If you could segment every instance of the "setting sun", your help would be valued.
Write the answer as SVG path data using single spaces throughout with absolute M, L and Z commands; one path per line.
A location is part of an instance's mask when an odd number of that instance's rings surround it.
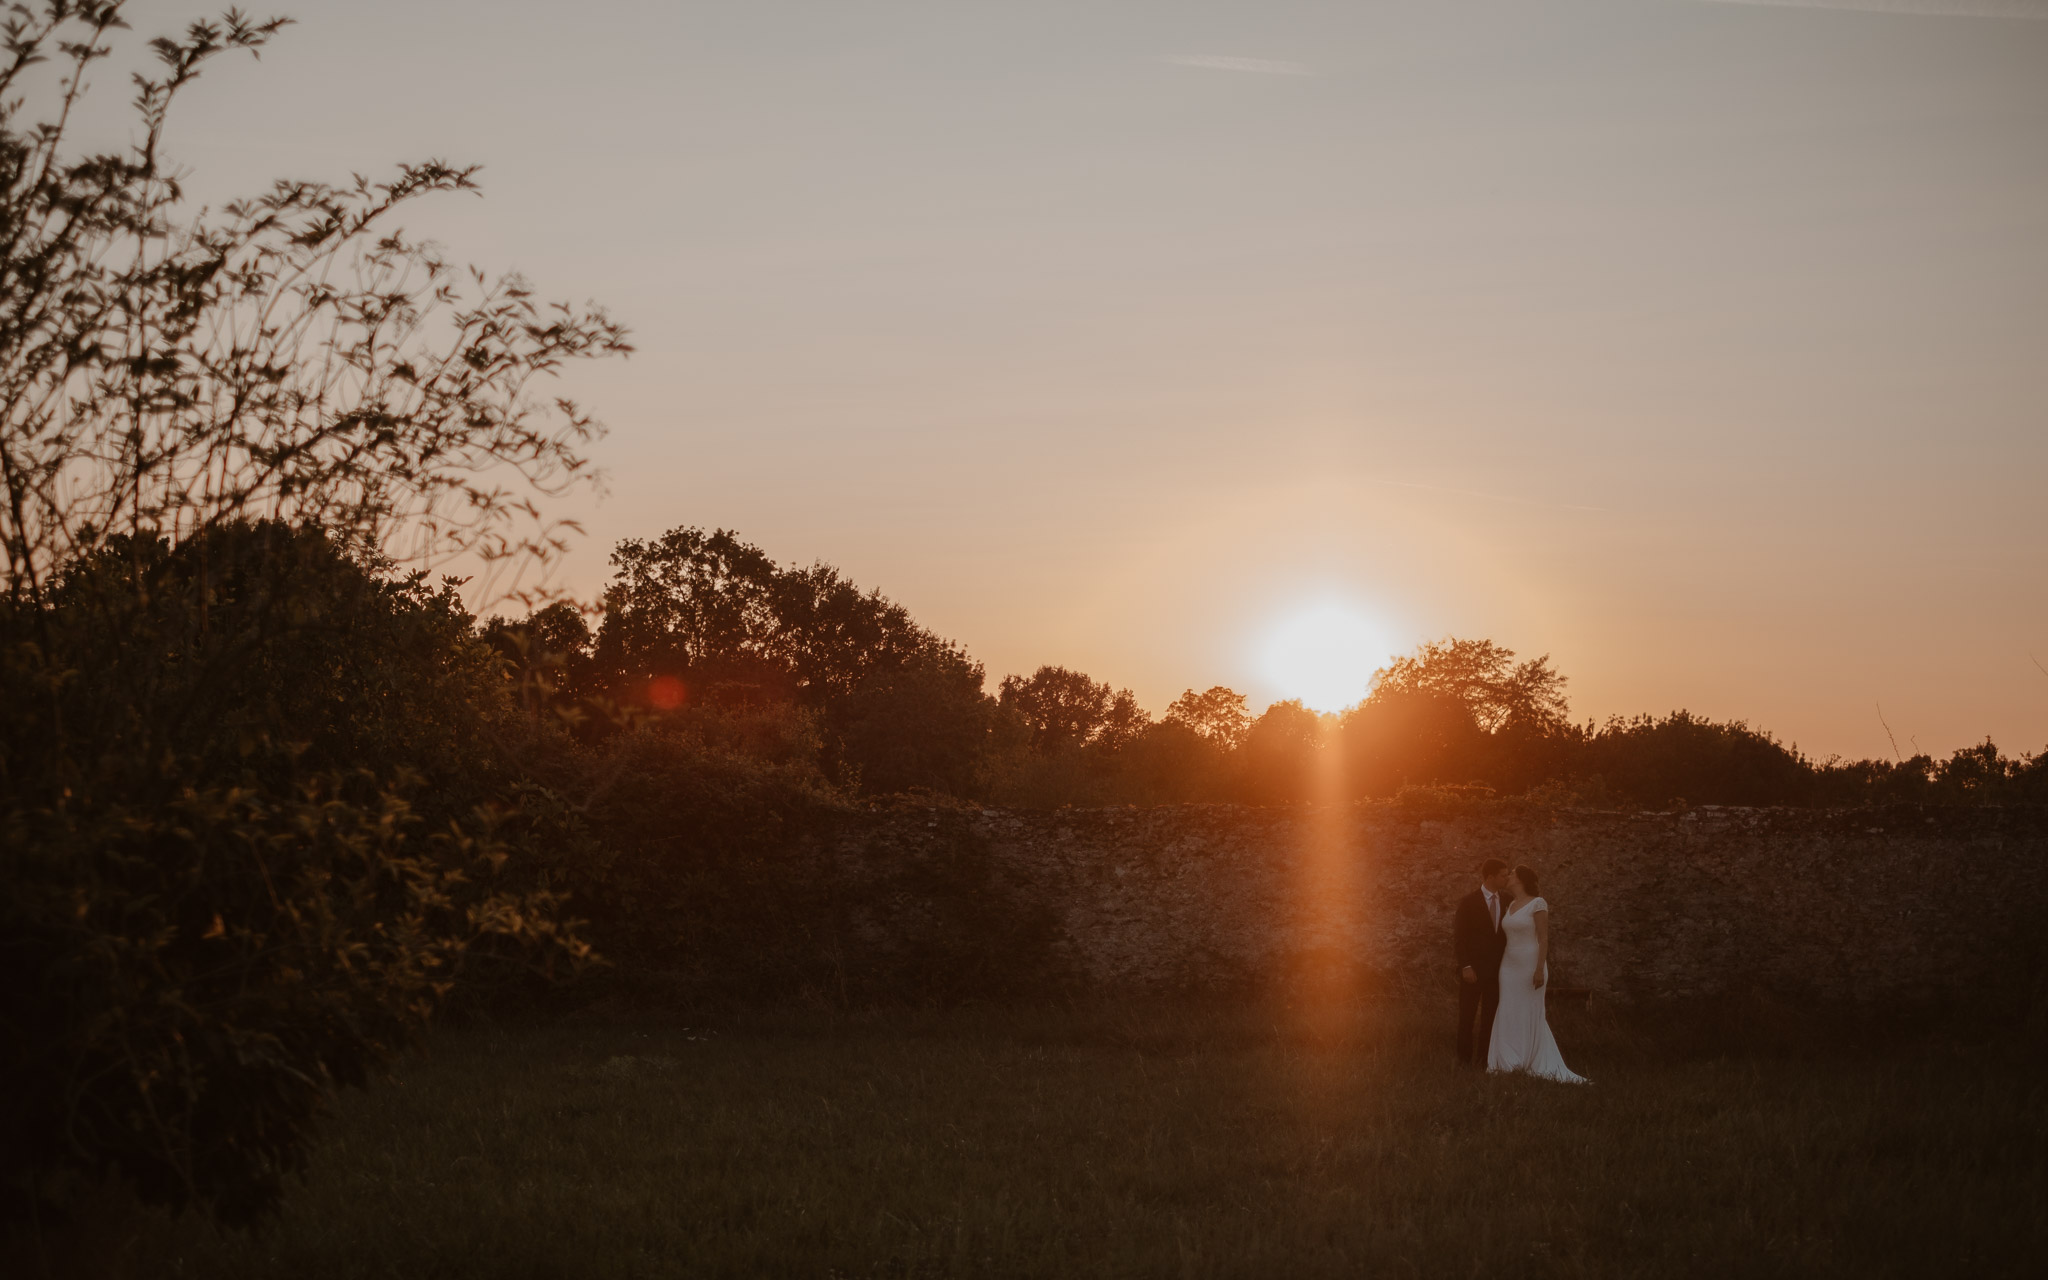
M 1261 656 L 1264 674 L 1277 685 L 1285 698 L 1297 698 L 1313 710 L 1334 712 L 1359 702 L 1369 691 L 1373 674 L 1390 660 L 1397 648 L 1385 627 L 1356 606 L 1332 600 L 1304 607 L 1284 617 L 1267 633 Z

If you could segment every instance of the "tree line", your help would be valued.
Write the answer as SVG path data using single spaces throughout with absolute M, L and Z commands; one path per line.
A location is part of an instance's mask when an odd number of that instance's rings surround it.
M 1333 715 L 1281 700 L 1254 714 L 1244 696 L 1224 686 L 1185 691 L 1156 719 L 1128 691 L 1059 665 L 1004 676 L 990 692 L 985 670 L 961 648 L 917 625 L 904 608 L 826 565 L 784 566 L 731 531 L 683 527 L 652 540 L 625 539 L 611 556 L 612 579 L 593 608 L 559 600 L 516 622 L 495 618 L 483 632 L 524 678 L 571 702 L 630 709 L 681 731 L 766 743 L 785 761 L 795 740 L 820 785 L 854 796 L 920 792 L 990 803 L 1035 806 L 1216 802 L 1274 804 L 1378 799 L 1423 786 L 1581 806 L 1955 804 L 2012 803 L 2048 798 L 2048 755 L 2006 756 L 1989 740 L 1941 759 L 1813 760 L 1745 721 L 1715 721 L 1683 710 L 1590 723 L 1570 719 L 1565 677 L 1544 657 L 1523 660 L 1495 641 L 1450 638 L 1425 644 L 1381 670 L 1359 704 Z

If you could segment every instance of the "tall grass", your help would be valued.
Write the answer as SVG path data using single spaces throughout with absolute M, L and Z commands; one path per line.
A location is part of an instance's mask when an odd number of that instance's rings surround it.
M 101 1235 L 94 1269 L 135 1275 L 344 1277 L 909 1276 L 1741 1276 L 2037 1274 L 2048 1243 L 2048 1099 L 2031 1064 L 2010 1047 L 1917 1046 L 1719 1059 L 1669 1051 L 1667 1039 L 1571 1009 L 1556 1018 L 1569 1062 L 1597 1082 L 1587 1089 L 1459 1072 L 1450 1065 L 1448 1011 L 1369 1005 L 1315 1021 L 1290 1010 L 1237 1005 L 733 1018 L 701 1029 L 666 1024 L 445 1032 L 392 1083 L 349 1100 L 279 1221 L 254 1239 L 144 1213 Z

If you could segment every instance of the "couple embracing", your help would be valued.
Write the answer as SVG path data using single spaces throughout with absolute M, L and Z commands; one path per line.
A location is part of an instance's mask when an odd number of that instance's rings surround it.
M 1566 1066 L 1547 1023 L 1545 1004 L 1549 951 L 1548 906 L 1539 895 L 1535 871 L 1489 857 L 1480 867 L 1481 887 L 1459 901 L 1454 921 L 1454 949 L 1459 972 L 1460 1018 L 1457 1045 L 1461 1065 L 1476 1065 L 1474 1027 L 1477 1022 L 1479 1048 L 1488 1071 L 1518 1071 L 1562 1082 L 1586 1083 Z

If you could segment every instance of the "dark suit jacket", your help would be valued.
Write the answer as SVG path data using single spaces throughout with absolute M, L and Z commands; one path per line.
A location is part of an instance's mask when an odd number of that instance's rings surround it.
M 1496 984 L 1506 943 L 1505 935 L 1495 926 L 1482 890 L 1475 890 L 1459 901 L 1454 919 L 1454 948 L 1458 970 L 1470 965 L 1474 969 L 1482 986 Z

